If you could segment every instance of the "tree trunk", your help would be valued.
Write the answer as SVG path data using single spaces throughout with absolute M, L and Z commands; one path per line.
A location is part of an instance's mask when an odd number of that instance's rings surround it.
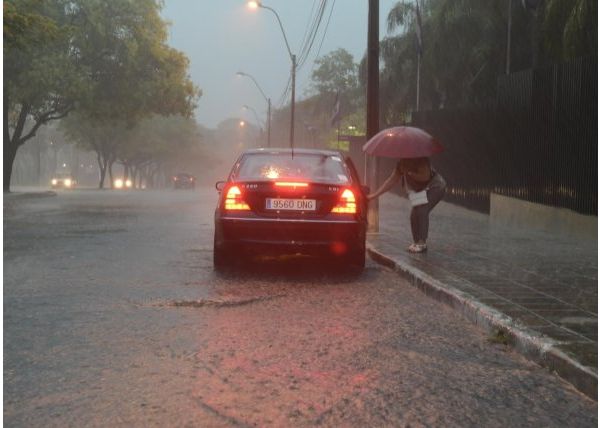
M 100 179 L 98 188 L 101 189 L 105 188 L 104 187 L 104 183 L 106 174 L 106 163 L 100 154 L 101 153 L 97 153 L 97 159 L 100 171 Z
M 10 192 L 10 185 L 14 161 L 18 150 L 18 146 L 16 146 L 9 140 L 5 140 L 3 153 L 4 159 L 3 163 L 4 173 L 3 192 Z
M 151 188 L 156 188 L 156 181 L 155 181 L 157 170 L 158 172 L 158 166 L 153 167 L 155 168 L 150 168 L 150 170 L 148 178 L 148 187 Z
M 5 89 L 3 100 L 4 103 L 3 108 L 4 123 L 3 136 L 4 140 L 3 149 L 3 165 L 4 171 L 3 192 L 10 192 L 10 183 L 13 165 L 16 155 L 18 147 L 14 144 L 10 137 L 8 118 L 9 98 Z
M 41 167 L 42 163 L 41 159 L 42 141 L 38 139 L 37 143 L 37 147 L 36 156 L 37 154 L 36 164 L 37 172 L 36 170 L 37 181 L 37 185 L 40 186 L 42 185 L 42 169 Z
M 114 162 L 110 161 L 108 161 L 108 171 L 110 183 L 110 188 L 112 189 L 114 186 L 114 182 L 112 168 Z
M 13 133 L 11 137 L 10 133 L 9 116 L 8 112 L 10 107 L 8 94 L 5 89 L 3 99 L 4 103 L 3 108 L 4 130 L 4 147 L 3 152 L 4 158 L 3 162 L 4 176 L 3 191 L 10 192 L 10 183 L 13 165 L 19 147 L 27 141 L 35 136 L 39 127 L 51 120 L 56 120 L 65 116 L 72 109 L 69 106 L 62 114 L 54 115 L 57 111 L 49 111 L 43 115 L 41 119 L 37 119 L 32 128 L 25 132 L 25 125 L 30 112 L 31 107 L 29 103 L 25 102 L 20 104 L 20 110 L 16 121 L 13 128 Z
M 79 152 L 77 148 L 73 146 L 71 148 L 71 174 L 73 178 L 78 182 L 80 165 L 79 162 Z
M 100 170 L 100 182 L 98 185 L 98 189 L 104 189 L 104 181 L 106 177 L 106 170 L 107 162 L 105 157 L 98 151 L 96 153 L 96 158 L 98 161 L 98 167 Z

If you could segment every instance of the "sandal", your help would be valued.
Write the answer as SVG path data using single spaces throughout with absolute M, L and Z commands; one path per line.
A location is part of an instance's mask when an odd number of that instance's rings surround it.
M 412 243 L 408 248 L 408 251 L 412 253 L 422 253 L 427 251 L 427 245 L 425 244 Z

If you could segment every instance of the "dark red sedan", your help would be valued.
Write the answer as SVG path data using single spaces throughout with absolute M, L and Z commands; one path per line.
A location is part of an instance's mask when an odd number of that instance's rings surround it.
M 215 185 L 220 192 L 218 204 L 215 214 L 214 263 L 216 269 L 227 267 L 243 255 L 267 255 L 302 254 L 332 256 L 362 270 L 365 263 L 365 245 L 367 221 L 365 189 L 361 186 L 357 172 L 350 159 L 336 151 L 297 149 L 293 152 L 289 149 L 256 149 L 244 152 L 235 163 L 226 182 L 219 182 Z

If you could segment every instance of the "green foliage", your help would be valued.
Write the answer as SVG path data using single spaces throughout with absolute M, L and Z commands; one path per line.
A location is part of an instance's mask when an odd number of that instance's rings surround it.
M 506 72 L 507 46 L 508 1 L 454 0 L 421 0 L 422 34 L 424 48 L 420 66 L 420 110 L 487 105 L 495 100 L 497 77 Z M 511 32 L 510 72 L 585 55 L 597 55 L 597 4 L 595 0 L 546 0 L 535 10 L 526 10 L 520 2 L 513 0 L 511 12 L 512 27 Z M 417 62 L 415 5 L 414 1 L 399 1 L 388 13 L 388 37 L 381 42 L 380 51 L 384 66 L 380 77 L 382 126 L 401 123 L 408 113 L 415 108 L 416 99 Z
M 364 118 L 357 119 L 354 114 L 359 111 L 364 112 L 364 95 L 358 80 L 358 67 L 350 53 L 340 48 L 325 55 L 317 60 L 311 77 L 312 82 L 308 97 L 296 103 L 295 136 L 298 147 L 326 147 L 332 139 L 337 141 L 337 126 L 333 126 L 331 122 L 336 101 L 336 95 L 339 91 L 341 127 L 352 124 L 356 126 L 364 122 Z M 272 139 L 275 145 L 286 146 L 289 139 L 289 106 L 273 112 L 273 124 Z M 354 117 L 345 125 L 349 116 Z
M 167 33 L 166 24 L 161 18 L 159 4 L 153 0 L 140 0 L 133 2 L 126 0 L 79 0 L 75 12 L 80 31 L 73 40 L 73 48 L 85 66 L 88 74 L 87 92 L 78 107 L 80 111 L 96 120 L 124 120 L 133 123 L 150 114 L 172 114 L 191 115 L 200 92 L 187 77 L 188 60 L 184 55 L 166 45 Z
M 119 157 L 123 162 L 136 161 L 148 161 L 165 162 L 182 160 L 189 156 L 193 148 L 198 145 L 201 138 L 195 120 L 181 116 L 153 116 L 143 120 L 123 135 L 124 141 L 119 150 Z
M 34 135 L 39 127 L 50 120 L 62 118 L 75 108 L 82 128 L 91 131 L 94 137 L 71 129 L 71 134 L 77 139 L 89 138 L 88 145 L 96 150 L 103 164 L 112 164 L 118 155 L 119 144 L 126 144 L 127 138 L 114 136 L 119 132 L 126 132 L 142 119 L 153 114 L 191 116 L 201 92 L 193 84 L 187 75 L 188 59 L 180 52 L 167 45 L 167 25 L 160 16 L 161 1 L 153 0 L 5 0 L 4 43 L 5 72 L 4 87 L 5 143 L 10 147 L 9 156 L 5 157 L 5 191 L 9 182 L 12 165 L 17 148 Z
M 44 123 L 53 118 L 62 116 L 72 108 L 82 83 L 81 70 L 71 56 L 69 50 L 69 43 L 74 31 L 72 26 L 67 23 L 63 1 L 45 2 L 40 0 L 4 1 L 5 12 L 4 23 L 4 79 L 5 113 L 8 117 L 10 129 L 17 132 L 4 137 L 17 146 L 22 144 L 31 136 L 23 129 L 19 129 L 19 121 L 31 116 L 36 123 Z
M 4 50 L 5 55 L 9 51 L 16 49 L 23 51 L 29 50 L 37 45 L 49 43 L 47 42 L 59 38 L 60 30 L 56 22 L 52 19 L 41 14 L 43 9 L 41 0 L 31 0 L 18 2 L 14 0 L 4 0 L 3 30 Z
M 555 61 L 566 60 L 586 55 L 597 55 L 597 0 L 546 0 L 542 14 L 543 21 L 542 28 L 544 33 L 543 42 L 549 56 Z
M 353 91 L 357 88 L 357 67 L 351 54 L 342 47 L 322 57 L 318 58 L 315 62 L 316 67 L 312 73 L 312 87 L 313 91 L 319 94 L 331 94 L 339 91 L 343 93 Z

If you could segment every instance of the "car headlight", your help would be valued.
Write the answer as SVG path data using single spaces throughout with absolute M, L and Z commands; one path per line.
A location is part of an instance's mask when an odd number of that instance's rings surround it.
M 118 189 L 121 189 L 123 186 L 123 180 L 121 179 L 116 179 L 114 182 L 114 187 Z
M 57 185 L 58 182 L 57 179 L 52 179 L 51 182 L 52 185 Z
M 132 181 L 128 179 L 125 182 L 125 187 L 130 188 L 132 187 Z
M 72 180 L 67 178 L 67 179 L 64 180 L 64 183 L 65 187 L 71 187 L 72 183 Z

